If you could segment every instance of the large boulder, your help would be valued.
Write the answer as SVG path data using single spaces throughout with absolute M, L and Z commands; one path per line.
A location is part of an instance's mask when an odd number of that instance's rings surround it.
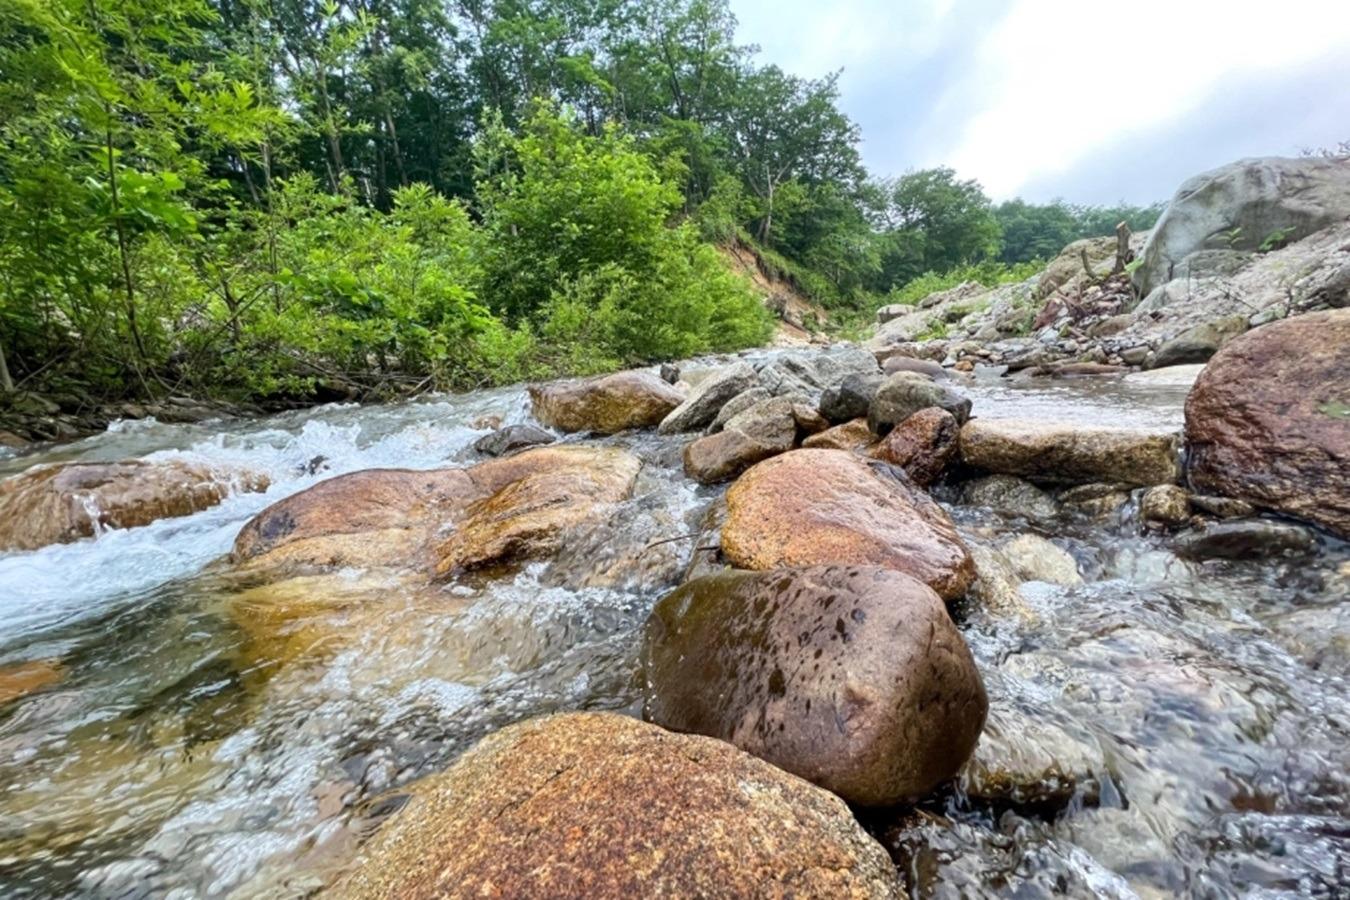
M 1350 217 L 1350 162 L 1336 159 L 1267 157 L 1240 160 L 1184 181 L 1151 233 L 1134 278 L 1142 297 L 1173 278 L 1186 257 L 1199 250 L 1254 250 L 1268 248 L 1272 241 L 1293 242 Z
M 637 897 L 745 897 L 770 896 L 889 898 L 900 895 L 897 872 L 884 850 L 862 830 L 841 800 L 718 740 L 676 733 L 610 713 L 572 713 L 527 721 L 491 734 L 460 758 L 452 768 L 413 785 L 411 801 L 364 848 L 353 871 L 325 896 L 354 900 L 502 897 L 581 897 L 603 900 Z
M 1350 537 L 1350 308 L 1298 316 L 1258 328 L 1230 342 L 1207 366 L 1187 397 L 1185 427 L 1189 480 L 1197 490 L 1241 499 L 1324 526 L 1343 537 Z
M 1176 482 L 1179 475 L 1177 447 L 1173 435 L 1143 429 L 1094 426 L 1026 420 L 978 418 L 964 424 L 960 437 L 960 452 L 964 463 L 984 471 L 1019 476 L 1047 483 L 1081 483 L 1104 482 L 1142 486 Z
M 38 466 L 0 482 L 0 551 L 31 550 L 55 543 L 63 543 L 94 535 L 99 529 L 142 527 L 160 519 L 185 516 L 215 506 L 235 491 L 265 491 L 269 483 L 267 476 L 237 469 L 178 461 L 131 460 L 113 463 L 74 463 Z
M 247 523 L 236 539 L 232 559 L 258 569 L 279 566 L 307 569 L 349 566 L 411 568 L 446 574 L 480 565 L 536 556 L 553 549 L 565 529 L 602 518 L 630 492 L 641 464 L 637 458 L 618 449 L 568 446 L 538 448 L 464 469 L 416 470 L 368 470 L 332 478 L 276 503 Z
M 873 451 L 873 456 L 905 470 L 914 482 L 925 487 L 937 481 L 958 454 L 960 426 L 951 413 L 936 407 L 929 407 L 912 414 L 893 429 Z
M 660 423 L 657 430 L 662 434 L 672 434 L 699 430 L 713 422 L 724 405 L 740 394 L 757 386 L 757 377 L 753 367 L 741 362 L 715 371 L 698 383 L 682 403 L 670 411 Z
M 631 370 L 596 378 L 554 382 L 529 387 L 534 416 L 547 426 L 566 432 L 592 432 L 610 435 L 627 429 L 655 426 L 684 401 L 684 395 L 657 375 L 647 371 Z
M 1112 236 L 1080 239 L 1069 244 L 1053 259 L 1039 277 L 1035 292 L 1036 299 L 1044 299 L 1062 288 L 1072 289 L 1087 278 L 1099 278 L 1109 275 L 1114 265 L 1117 249 L 1117 239 Z M 1084 269 L 1083 260 L 1086 256 L 1091 272 Z
M 929 585 L 945 600 L 961 596 L 974 576 L 973 561 L 950 519 L 933 500 L 899 471 L 880 462 L 871 462 L 845 450 L 801 449 L 761 462 L 743 474 L 727 492 L 727 518 L 721 541 L 724 555 L 736 567 L 759 570 L 827 564 L 877 565 L 902 571 Z
M 860 805 L 879 806 L 918 799 L 955 775 L 976 745 L 988 704 L 973 658 L 940 599 L 930 588 L 904 573 L 877 567 L 822 566 L 813 568 L 710 576 L 689 582 L 659 602 L 647 624 L 642 652 L 646 718 L 667 728 L 717 737 Z
M 685 473 L 701 483 L 710 484 L 734 478 L 755 463 L 792 449 L 797 435 L 797 423 L 790 398 L 776 397 L 758 403 L 731 417 L 720 431 L 691 442 L 684 449 L 683 458 Z
M 894 427 L 922 409 L 933 407 L 944 409 L 954 417 L 959 424 L 967 422 L 973 404 L 964 394 L 952 387 L 938 383 L 920 373 L 901 371 L 888 377 L 877 390 L 868 413 L 869 428 L 875 433 L 883 437 Z

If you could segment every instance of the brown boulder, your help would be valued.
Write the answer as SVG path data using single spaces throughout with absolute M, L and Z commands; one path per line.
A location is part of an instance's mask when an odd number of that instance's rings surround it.
M 1186 402 L 1186 436 L 1189 482 L 1198 490 L 1237 498 L 1317 524 L 1350 539 L 1350 308 L 1308 314 L 1266 325 L 1233 340 L 1215 355 L 1195 383 Z
M 658 424 L 685 399 L 683 394 L 658 376 L 646 371 L 632 370 L 596 378 L 555 382 L 529 386 L 533 413 L 540 422 L 565 432 L 593 432 L 610 434 L 633 428 L 652 427 Z
M 938 480 L 957 454 L 960 427 L 955 418 L 943 408 L 931 407 L 910 415 L 892 430 L 873 451 L 873 456 L 904 469 L 913 481 L 926 487 Z
M 872 446 L 877 442 L 877 438 L 871 431 L 865 418 L 857 418 L 811 436 L 804 440 L 802 445 L 804 448 L 849 450 L 864 450 Z
M 131 528 L 147 525 L 160 519 L 185 516 L 217 505 L 233 491 L 265 491 L 269 479 L 259 474 L 192 463 L 131 460 L 114 463 L 74 463 L 36 467 L 0 482 L 0 551 L 36 549 L 49 544 L 70 542 L 93 535 L 100 528 Z
M 973 561 L 946 512 L 896 469 L 840 450 L 802 449 L 761 462 L 742 475 L 727 493 L 728 518 L 722 533 L 722 552 L 735 566 L 757 570 L 825 564 L 878 565 L 911 574 L 949 600 L 961 595 L 974 577 Z
M 972 657 L 940 598 L 924 584 L 901 572 L 876 567 L 826 566 L 759 573 L 738 572 L 692 580 L 659 602 L 647 623 L 642 654 L 645 689 L 644 716 L 663 727 L 720 738 L 859 805 L 878 806 L 918 799 L 957 773 L 976 745 L 987 708 L 986 694 Z
M 636 897 L 790 897 L 890 898 L 900 895 L 896 870 L 883 849 L 862 830 L 840 799 L 717 740 L 675 733 L 610 713 L 572 713 L 525 721 L 490 735 L 461 757 L 451 769 L 413 785 L 413 798 L 365 847 L 355 869 L 326 896 L 359 900 L 366 898 L 583 897 L 599 900 Z
M 966 464 L 989 472 L 1022 476 L 1035 481 L 1054 483 L 1108 482 L 1137 486 L 1149 486 L 1175 482 L 1180 474 L 1174 436 L 1145 429 L 1107 427 L 1026 420 L 980 418 L 964 424 L 960 436 L 960 454 Z
M 441 575 L 489 563 L 510 561 L 550 552 L 565 529 L 599 518 L 630 492 L 641 463 L 635 456 L 616 449 L 550 445 L 463 469 L 414 470 L 369 470 L 329 479 L 273 505 L 248 522 L 236 540 L 232 559 L 253 566 L 297 566 L 305 569 L 350 566 L 391 566 L 433 570 Z

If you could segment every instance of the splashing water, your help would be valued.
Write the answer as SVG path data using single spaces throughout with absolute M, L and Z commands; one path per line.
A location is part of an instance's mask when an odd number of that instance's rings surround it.
M 329 882 L 377 821 L 400 805 L 403 785 L 444 766 L 481 735 L 528 716 L 576 708 L 636 709 L 636 644 L 645 617 L 694 544 L 673 540 L 642 560 L 640 577 L 613 577 L 633 560 L 622 548 L 691 535 L 720 490 L 695 486 L 679 472 L 680 439 L 635 432 L 602 440 L 645 460 L 637 490 L 610 523 L 571 537 L 557 561 L 434 587 L 395 574 L 347 571 L 269 586 L 241 585 L 221 563 L 241 525 L 266 506 L 332 475 L 374 467 L 425 468 L 473 463 L 481 416 L 526 421 L 528 400 L 518 387 L 381 407 L 332 406 L 260 420 L 197 424 L 119 423 L 105 433 L 37 456 L 0 459 L 0 475 L 57 460 L 179 459 L 237 466 L 271 478 L 266 494 L 240 494 L 195 515 L 32 552 L 0 555 L 0 665 L 58 659 L 60 681 L 0 710 L 0 879 L 5 897 L 301 897 Z M 1075 557 L 1086 583 L 1070 588 L 1030 582 L 1020 590 L 1029 615 L 1013 619 L 972 607 L 962 620 L 991 694 L 991 725 L 1012 752 L 1044 752 L 1076 767 L 1071 795 L 1043 809 L 943 793 L 913 812 L 868 823 L 893 853 L 914 895 L 1329 896 L 1350 882 L 1350 788 L 1347 784 L 1350 554 L 1328 541 L 1314 561 L 1192 563 L 1128 519 L 1066 519 L 1047 526 L 956 507 L 958 526 L 975 538 L 1040 530 Z M 972 389 L 977 413 L 1177 428 L 1184 389 L 1081 382 L 1024 386 L 980 382 Z M 274 609 L 296 602 L 296 620 L 275 618 Z

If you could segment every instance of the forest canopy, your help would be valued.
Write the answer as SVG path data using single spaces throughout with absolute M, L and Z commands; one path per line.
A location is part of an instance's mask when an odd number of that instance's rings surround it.
M 924 273 L 1049 257 L 1074 237 L 1110 233 L 1118 220 L 1148 228 L 1159 210 L 991 202 L 978 185 L 940 167 L 891 179 L 869 176 L 860 161 L 858 129 L 839 108 L 837 76 L 807 80 L 758 61 L 755 48 L 737 43 L 735 18 L 719 0 L 0 0 L 0 393 L 43 386 L 110 398 L 170 393 L 302 398 L 332 388 L 455 388 L 563 373 L 587 372 L 763 343 L 772 325 L 760 299 L 718 256 L 717 243 L 749 246 L 824 306 L 867 312 Z

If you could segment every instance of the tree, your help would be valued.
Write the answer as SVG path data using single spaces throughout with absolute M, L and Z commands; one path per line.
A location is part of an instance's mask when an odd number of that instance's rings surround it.
M 743 74 L 731 108 L 726 114 L 722 130 L 731 149 L 732 159 L 747 187 L 760 202 L 755 236 L 762 244 L 772 245 L 777 193 L 785 183 L 796 180 L 806 185 L 835 181 L 852 183 L 860 179 L 861 171 L 857 149 L 858 129 L 836 106 L 838 73 L 813 81 L 789 76 L 773 65 Z
M 884 186 L 885 202 L 878 215 L 885 233 L 882 265 L 883 279 L 887 287 L 899 285 L 925 272 L 943 272 L 992 257 L 999 249 L 1000 229 L 988 198 L 976 180 L 959 180 L 952 169 L 942 167 L 909 173 Z

